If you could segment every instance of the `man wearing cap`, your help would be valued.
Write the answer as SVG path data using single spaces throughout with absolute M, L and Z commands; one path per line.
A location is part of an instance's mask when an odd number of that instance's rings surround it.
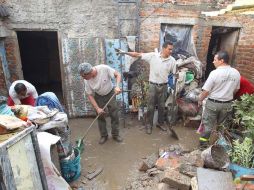
M 227 124 L 227 122 L 230 118 L 232 114 L 232 102 L 234 95 L 240 87 L 240 73 L 236 69 L 231 67 L 228 63 L 229 59 L 229 54 L 225 51 L 220 51 L 214 56 L 214 60 L 213 62 L 216 69 L 209 74 L 209 76 L 202 89 L 203 90 L 199 96 L 199 106 L 205 98 L 208 97 L 205 105 L 205 109 L 202 118 L 202 122 L 205 128 L 203 133 L 201 134 L 200 141 L 200 146 L 207 146 L 209 141 L 210 135 L 212 130 L 216 129 L 217 126 L 222 123 Z
M 122 91 L 119 87 L 121 80 L 121 75 L 115 70 L 107 65 L 99 65 L 92 67 L 91 63 L 81 63 L 78 68 L 78 71 L 84 80 L 85 86 L 85 91 L 89 100 L 98 114 L 100 115 L 98 119 L 98 124 L 101 137 L 99 143 L 100 144 L 104 144 L 108 138 L 108 134 L 106 126 L 106 121 L 103 108 L 109 100 L 114 94 L 118 94 Z M 113 140 L 118 142 L 122 142 L 123 140 L 119 135 L 119 120 L 117 103 L 114 97 L 107 106 L 111 120 L 111 132 Z M 111 79 L 116 78 L 116 86 L 114 89 Z

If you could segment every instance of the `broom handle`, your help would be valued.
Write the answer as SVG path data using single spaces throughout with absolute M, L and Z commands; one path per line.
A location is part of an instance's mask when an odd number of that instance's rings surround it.
M 101 114 L 98 114 L 94 120 L 92 122 L 86 131 L 83 137 L 82 138 L 82 142 L 88 133 L 91 127 L 92 127 L 94 123 L 98 118 Z M 114 97 L 115 97 L 116 93 L 114 93 L 105 105 L 102 109 L 104 112 L 105 109 Z

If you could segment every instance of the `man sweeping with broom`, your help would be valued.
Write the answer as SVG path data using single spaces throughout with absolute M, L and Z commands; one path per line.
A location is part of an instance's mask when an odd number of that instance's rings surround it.
M 99 65 L 92 67 L 91 63 L 81 63 L 78 68 L 78 71 L 84 80 L 85 86 L 85 91 L 89 100 L 95 109 L 98 115 L 98 124 L 101 137 L 98 144 L 104 144 L 108 138 L 108 134 L 106 126 L 105 112 L 104 110 L 107 106 L 111 120 L 111 128 L 112 128 L 111 132 L 113 140 L 118 142 L 122 142 L 123 140 L 119 135 L 119 122 L 118 109 L 116 100 L 114 96 L 121 92 L 119 86 L 121 79 L 121 75 L 115 70 L 107 65 Z M 116 78 L 116 86 L 114 89 L 111 79 Z

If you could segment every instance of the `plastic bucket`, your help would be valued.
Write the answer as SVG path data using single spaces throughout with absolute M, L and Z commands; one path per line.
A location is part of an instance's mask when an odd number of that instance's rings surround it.
M 227 167 L 230 161 L 228 155 L 225 150 L 221 145 L 212 145 L 212 146 L 206 149 L 201 153 L 201 157 L 204 161 L 204 165 L 209 168 L 216 169 L 222 169 Z
M 233 173 L 235 179 L 236 178 L 241 177 L 243 175 L 254 175 L 254 168 L 249 168 L 243 167 L 239 165 L 231 163 L 230 162 L 229 168 L 232 173 Z M 252 182 L 253 184 L 253 181 Z
M 62 159 L 68 156 L 72 153 L 72 146 L 70 138 L 71 132 L 69 126 L 65 126 L 67 127 L 62 127 L 56 128 L 57 132 L 56 134 L 60 136 L 61 137 L 60 141 L 57 142 L 57 149 L 59 158 Z
M 79 178 L 81 174 L 81 166 L 80 162 L 81 158 L 80 157 L 80 153 L 78 149 L 76 148 L 75 147 L 74 152 L 75 156 L 70 155 L 69 157 L 61 160 L 60 161 L 61 172 L 63 177 L 67 182 L 71 182 Z

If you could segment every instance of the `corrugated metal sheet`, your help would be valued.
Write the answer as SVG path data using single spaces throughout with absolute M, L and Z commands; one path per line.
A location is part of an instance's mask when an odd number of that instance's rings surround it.
M 0 17 L 8 17 L 9 15 L 8 11 L 7 10 L 6 6 L 2 5 L 0 5 Z

